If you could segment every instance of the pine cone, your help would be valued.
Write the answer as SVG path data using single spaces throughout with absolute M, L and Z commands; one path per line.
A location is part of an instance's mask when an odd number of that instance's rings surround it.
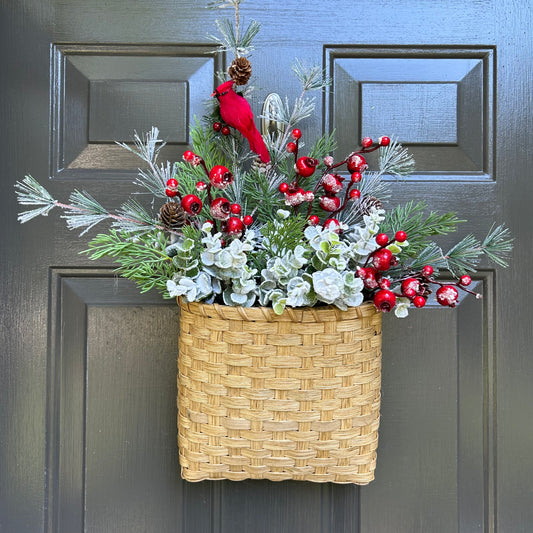
M 382 209 L 383 207 L 382 202 L 378 198 L 371 196 L 365 196 L 360 202 L 358 208 L 362 215 L 369 215 L 372 208 L 377 209 Z
M 181 227 L 185 224 L 187 217 L 186 213 L 179 203 L 172 201 L 164 204 L 160 209 L 159 218 L 162 224 L 167 230 L 174 229 Z
M 263 163 L 260 158 L 261 157 L 258 157 L 253 160 L 251 167 L 252 170 L 256 171 L 261 174 L 266 174 L 272 167 L 271 163 Z
M 237 85 L 244 85 L 248 82 L 250 78 L 252 73 L 252 69 L 250 61 L 244 57 L 239 57 L 234 59 L 228 69 L 228 73 L 229 75 Z

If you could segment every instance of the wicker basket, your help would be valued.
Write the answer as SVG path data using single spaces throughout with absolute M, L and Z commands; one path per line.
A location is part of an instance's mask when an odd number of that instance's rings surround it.
M 344 312 L 332 306 L 301 309 L 286 309 L 280 317 L 268 308 L 243 308 L 178 301 L 181 309 L 178 369 L 178 441 L 182 478 L 188 481 L 263 479 L 366 484 L 373 480 L 378 439 L 381 373 L 381 315 L 370 302 Z

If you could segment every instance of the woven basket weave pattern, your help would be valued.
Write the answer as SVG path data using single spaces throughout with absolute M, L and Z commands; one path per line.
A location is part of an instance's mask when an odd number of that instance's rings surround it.
M 246 479 L 293 480 L 366 484 L 374 478 L 379 420 L 381 373 L 381 316 L 370 303 L 344 312 L 333 307 L 286 309 L 280 317 L 268 308 L 239 308 L 178 301 L 181 309 L 178 369 L 178 439 L 182 477 L 189 481 L 222 479 L 241 480 Z

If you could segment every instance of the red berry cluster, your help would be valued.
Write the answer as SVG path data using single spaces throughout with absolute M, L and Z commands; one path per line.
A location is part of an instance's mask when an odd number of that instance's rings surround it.
M 209 182 L 198 181 L 195 188 L 199 191 L 206 191 L 209 203 L 209 211 L 214 220 L 209 221 L 217 231 L 217 221 L 220 221 L 220 230 L 230 236 L 239 237 L 245 232 L 246 227 L 251 225 L 254 222 L 252 216 L 248 215 L 241 217 L 242 207 L 236 203 L 232 204 L 228 199 L 222 196 L 213 197 L 212 192 L 213 189 L 224 190 L 233 183 L 234 177 L 228 168 L 222 165 L 216 165 L 209 170 L 206 165 L 203 159 L 190 151 L 186 151 L 183 155 L 183 159 L 194 166 L 201 165 L 205 172 Z M 182 206 L 188 214 L 194 216 L 199 214 L 203 206 L 201 201 L 196 195 L 190 194 L 182 198 Z
M 230 135 L 231 131 L 230 127 L 227 125 L 223 124 L 217 121 L 213 123 L 213 130 L 218 133 L 219 131 L 222 135 L 226 136 Z
M 340 228 L 338 221 L 331 217 L 344 209 L 349 201 L 354 201 L 360 198 L 361 194 L 360 190 L 352 187 L 361 181 L 363 172 L 369 167 L 362 154 L 371 152 L 382 146 L 387 146 L 390 142 L 389 137 L 380 137 L 378 143 L 373 147 L 374 141 L 369 137 L 365 137 L 361 142 L 362 149 L 354 153 L 335 165 L 333 157 L 327 155 L 324 159 L 325 170 L 316 185 L 314 191 L 304 191 L 299 185 L 300 178 L 306 178 L 312 176 L 320 163 L 317 159 L 309 157 L 298 157 L 299 143 L 302 134 L 299 129 L 294 129 L 291 133 L 292 140 L 286 146 L 287 152 L 294 154 L 295 179 L 290 183 L 281 183 L 278 190 L 285 195 L 285 203 L 297 210 L 300 205 L 305 202 L 309 202 L 307 216 L 310 225 L 317 225 L 320 221 L 316 215 L 310 215 L 314 199 L 320 190 L 324 192 L 319 197 L 319 207 L 331 215 L 324 223 L 335 223 Z M 350 181 L 344 186 L 345 179 L 333 171 L 345 164 L 350 174 Z M 340 196 L 344 189 L 344 199 Z

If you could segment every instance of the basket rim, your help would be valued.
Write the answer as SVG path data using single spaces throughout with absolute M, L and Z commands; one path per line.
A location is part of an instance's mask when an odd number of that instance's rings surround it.
M 177 297 L 177 303 L 181 310 L 194 314 L 216 318 L 250 321 L 260 321 L 277 322 L 281 321 L 302 322 L 320 322 L 349 320 L 365 318 L 370 318 L 377 315 L 381 316 L 381 312 L 377 310 L 373 302 L 367 301 L 356 307 L 350 307 L 344 311 L 333 305 L 327 305 L 312 307 L 302 307 L 296 308 L 286 307 L 281 315 L 276 314 L 271 307 L 254 306 L 256 307 L 229 306 L 221 304 L 210 304 L 199 302 L 187 302 L 181 297 Z

